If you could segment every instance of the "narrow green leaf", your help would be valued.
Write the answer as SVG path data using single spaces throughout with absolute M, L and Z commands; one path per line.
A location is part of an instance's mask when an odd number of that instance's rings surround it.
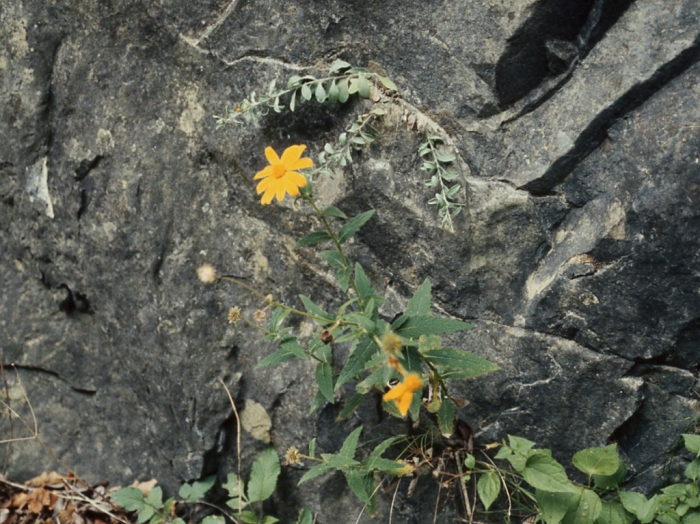
M 444 153 L 436 150 L 435 152 L 435 156 L 437 160 L 443 163 L 448 163 L 452 162 L 456 159 L 456 155 L 455 155 L 451 153 Z
M 605 447 L 595 447 L 582 450 L 576 453 L 573 457 L 573 464 L 581 471 L 589 476 L 596 475 L 600 475 L 609 476 L 615 474 L 618 470 L 620 462 L 617 453 L 617 447 L 615 443 Z
M 392 80 L 385 76 L 380 75 L 376 75 L 377 77 L 381 82 L 387 90 L 391 91 L 398 92 L 398 89 L 396 85 Z
M 339 243 L 345 243 L 349 239 L 375 214 L 375 210 L 372 209 L 354 217 L 341 227 L 339 234 Z
M 501 485 L 500 477 L 492 470 L 481 475 L 477 484 L 477 491 L 485 510 L 488 510 L 491 505 L 496 499 L 500 493 Z
M 364 399 L 365 395 L 359 393 L 355 393 L 345 404 L 342 410 L 338 416 L 337 416 L 336 420 L 344 420 L 357 409 Z
M 300 512 L 299 516 L 296 522 L 296 524 L 313 524 L 313 513 L 309 510 L 305 508 L 303 508 Z
M 273 493 L 276 487 L 278 477 L 280 473 L 280 462 L 276 451 L 272 448 L 268 448 L 260 454 L 253 464 L 247 490 L 249 502 L 254 502 L 263 501 L 269 498 Z
M 335 250 L 327 250 L 319 253 L 318 252 L 318 256 L 325 260 L 333 269 L 337 270 L 341 270 L 345 268 L 343 260 L 339 252 Z
M 110 495 L 111 497 L 116 503 L 127 511 L 139 511 L 145 507 L 145 503 L 143 495 L 141 491 L 135 488 L 127 487 L 129 488 L 123 488 Z
M 386 439 L 376 446 L 370 454 L 369 459 L 379 458 L 392 444 L 401 437 L 391 437 Z
M 324 216 L 331 216 L 338 217 L 343 219 L 347 219 L 347 216 L 341 210 L 336 207 L 332 206 L 330 206 L 323 210 L 321 214 Z
M 402 336 L 406 338 L 418 338 L 423 335 L 450 333 L 458 331 L 472 329 L 474 325 L 464 322 L 448 318 L 419 316 L 407 316 L 407 320 L 403 324 L 397 332 Z
M 360 264 L 356 262 L 355 269 L 355 284 L 357 288 L 361 302 L 364 302 L 375 295 L 374 289 L 369 279 Z
M 438 367 L 443 378 L 462 379 L 467 379 L 479 376 L 489 372 L 500 370 L 498 366 L 483 358 L 466 351 L 454 348 L 441 348 L 434 350 L 427 350 L 422 352 L 425 359 L 434 365 Z M 403 331 L 399 332 L 403 335 Z
M 366 504 L 370 504 L 371 502 L 370 498 L 371 494 L 366 492 L 365 478 L 367 478 L 363 476 L 356 470 L 352 470 L 347 473 L 346 478 L 348 484 L 352 490 L 358 497 L 362 502 Z
M 341 288 L 345 293 L 349 287 L 350 280 L 352 268 L 348 266 L 341 269 L 337 271 L 337 277 Z
M 332 404 L 334 403 L 333 392 L 333 386 L 332 369 L 328 363 L 321 363 L 316 366 L 315 377 L 319 390 L 325 399 Z
M 452 435 L 454 428 L 455 414 L 454 405 L 449 397 L 441 394 L 441 401 L 440 406 L 437 412 L 438 424 L 442 435 L 448 437 Z
M 312 479 L 332 471 L 334 469 L 330 464 L 322 463 L 317 465 L 312 468 L 307 472 L 302 477 L 298 483 L 300 485 Z
M 367 338 L 358 343 L 350 355 L 346 364 L 341 371 L 336 383 L 335 389 L 337 389 L 360 373 L 365 365 L 378 350 L 376 345 L 371 339 Z
M 326 312 L 316 305 L 307 297 L 303 295 L 299 295 L 299 299 L 300 298 L 307 312 L 311 314 L 321 318 L 328 319 L 328 322 L 324 324 L 325 326 L 332 325 L 335 321 L 335 317 L 332 315 Z
M 263 359 L 255 366 L 255 370 L 263 368 L 271 365 L 275 365 L 297 358 L 297 354 L 288 348 L 283 347 L 277 350 Z
M 207 492 L 212 488 L 216 481 L 216 476 L 210 476 L 201 481 L 197 481 L 191 484 L 183 484 L 179 491 L 179 497 L 187 501 L 194 502 L 203 499 Z
M 321 454 L 321 456 L 326 463 L 334 469 L 338 469 L 342 471 L 348 471 L 360 465 L 358 461 L 341 455 L 331 454 Z
M 300 247 L 308 246 L 312 246 L 320 243 L 325 241 L 332 240 L 330 234 L 325 231 L 316 231 L 318 232 L 313 232 L 307 235 L 295 243 L 292 249 L 295 250 Z
M 339 455 L 343 457 L 352 459 L 354 457 L 355 453 L 358 443 L 359 437 L 362 431 L 362 427 L 360 426 L 350 433 L 346 439 L 339 453 Z
M 309 444 L 309 456 L 313 458 L 315 457 L 316 443 L 316 438 L 315 438 L 311 440 Z
M 555 459 L 543 454 L 537 453 L 527 459 L 526 466 L 523 472 L 523 476 L 530 485 L 537 489 L 552 492 L 573 492 L 577 489 L 569 480 L 563 467 Z
M 270 320 L 269 327 L 269 331 L 276 334 L 287 316 L 290 314 L 290 310 L 279 307 L 277 307 L 273 313 Z
M 409 301 L 404 312 L 405 316 L 431 316 L 431 283 L 429 278 L 426 278 L 416 291 L 413 296 Z

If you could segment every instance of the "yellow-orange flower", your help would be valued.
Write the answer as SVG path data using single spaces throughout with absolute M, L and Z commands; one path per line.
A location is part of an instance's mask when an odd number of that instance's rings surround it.
M 386 393 L 383 397 L 383 402 L 387 402 L 394 400 L 401 415 L 406 415 L 411 405 L 414 393 L 423 387 L 423 382 L 420 377 L 420 376 L 414 373 L 409 373 L 404 376 L 403 382 Z
M 272 147 L 265 148 L 265 155 L 270 164 L 255 175 L 254 180 L 263 179 L 257 186 L 257 194 L 264 193 L 261 199 L 261 204 L 269 204 L 275 196 L 280 203 L 287 192 L 291 196 L 298 196 L 300 187 L 306 186 L 307 182 L 306 178 L 295 170 L 313 167 L 313 161 L 309 158 L 301 158 L 306 145 L 292 145 L 285 150 L 280 159 Z

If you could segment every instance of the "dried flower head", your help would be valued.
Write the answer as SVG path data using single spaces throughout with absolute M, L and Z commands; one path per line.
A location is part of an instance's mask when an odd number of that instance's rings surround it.
M 263 308 L 262 310 L 256 310 L 254 313 L 253 317 L 255 321 L 259 324 L 262 324 L 266 319 L 266 312 Z
M 285 458 L 286 460 L 285 465 L 288 466 L 291 464 L 296 464 L 301 463 L 298 447 L 292 446 L 287 451 L 285 454 Z
M 335 340 L 331 331 L 327 329 L 323 329 L 319 334 L 319 339 L 325 344 L 329 344 L 331 343 Z
M 255 175 L 254 180 L 262 179 L 257 188 L 257 194 L 263 193 L 261 204 L 269 204 L 275 196 L 280 203 L 287 193 L 291 196 L 298 196 L 299 188 L 307 186 L 307 179 L 295 170 L 313 167 L 313 161 L 309 158 L 301 158 L 306 145 L 294 145 L 287 148 L 283 153 L 281 159 L 271 147 L 265 148 L 265 155 L 270 165 L 266 167 Z
M 401 347 L 403 342 L 400 337 L 390 331 L 381 338 L 381 349 L 385 352 L 390 356 L 397 354 Z
M 197 270 L 197 274 L 198 278 L 202 283 L 207 284 L 212 284 L 216 282 L 219 277 L 218 276 L 215 268 L 211 265 L 207 263 L 203 263 Z
M 235 327 L 239 321 L 240 321 L 242 317 L 241 315 L 241 311 L 240 307 L 236 306 L 230 309 L 228 313 L 228 317 L 229 323 L 233 323 Z

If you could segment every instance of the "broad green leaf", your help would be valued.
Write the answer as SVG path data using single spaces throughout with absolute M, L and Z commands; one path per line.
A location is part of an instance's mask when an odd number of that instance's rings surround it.
M 423 335 L 450 333 L 463 330 L 472 329 L 474 325 L 464 322 L 448 318 L 420 316 L 407 316 L 406 320 L 403 324 L 397 331 L 400 335 L 406 338 L 418 338 Z
M 367 338 L 358 343 L 350 355 L 346 364 L 340 373 L 335 386 L 336 390 L 343 384 L 352 379 L 363 370 L 365 365 L 378 350 L 376 345 L 371 339 Z
M 346 439 L 339 453 L 340 456 L 352 459 L 354 457 L 357 447 L 360 433 L 362 432 L 362 425 L 350 433 Z
M 254 369 L 260 369 L 271 365 L 275 365 L 297 358 L 297 355 L 288 348 L 282 348 L 277 350 L 263 359 L 256 365 Z
M 296 522 L 296 524 L 313 524 L 313 513 L 309 510 L 305 508 L 303 508 L 300 512 L 299 516 Z
M 266 514 L 260 522 L 262 524 L 274 524 L 280 521 L 275 517 Z
M 155 513 L 154 507 L 149 506 L 145 506 L 138 512 L 138 516 L 137 520 L 138 524 L 142 524 L 149 520 Z
M 167 514 L 169 514 L 173 505 L 175 501 L 174 497 L 170 497 L 164 502 L 163 507 L 163 512 Z
M 328 323 L 325 324 L 325 326 L 332 325 L 335 321 L 335 317 L 314 304 L 309 298 L 303 295 L 299 295 L 299 299 L 300 298 L 307 312 L 311 314 L 321 318 L 328 319 Z
M 323 86 L 322 82 L 318 82 L 318 83 L 315 90 L 315 97 L 318 103 L 324 103 L 327 97 L 326 92 Z
M 421 356 L 418 351 L 417 348 L 409 346 L 410 347 L 406 347 L 402 350 L 402 354 L 404 358 L 404 366 L 407 371 L 414 372 L 422 375 L 422 360 Z
M 206 478 L 202 481 L 198 481 L 191 484 L 183 484 L 179 491 L 180 498 L 191 502 L 195 502 L 201 500 L 216 482 L 216 476 L 211 476 Z
M 264 501 L 272 495 L 276 487 L 278 477 L 280 473 L 280 462 L 276 451 L 272 448 L 268 448 L 260 454 L 253 464 L 247 489 L 248 493 L 248 500 L 251 502 Z
M 467 379 L 482 375 L 489 372 L 495 371 L 500 369 L 498 366 L 483 358 L 466 351 L 454 348 L 439 348 L 441 349 L 423 351 L 423 355 L 426 360 L 438 367 L 443 378 L 462 379 Z
M 431 316 L 431 283 L 428 277 L 426 278 L 416 291 L 413 296 L 409 301 L 404 312 L 405 316 Z
M 240 520 L 246 524 L 259 524 L 259 522 L 256 514 L 252 511 L 244 511 L 239 516 Z
M 348 79 L 346 78 L 341 80 L 338 84 L 338 101 L 341 103 L 346 103 L 349 98 L 350 93 L 349 92 Z
M 333 384 L 332 369 L 328 363 L 324 362 L 317 365 L 315 372 L 315 378 L 320 392 L 327 401 L 332 404 L 334 403 L 333 392 L 334 391 Z
M 618 470 L 614 474 L 609 476 L 597 475 L 593 475 L 593 479 L 595 484 L 599 489 L 608 490 L 617 488 L 624 479 L 628 470 L 626 465 L 620 460 Z
M 365 481 L 366 477 L 362 475 L 356 470 L 352 470 L 347 473 L 346 478 L 348 484 L 352 490 L 362 502 L 368 505 L 371 503 L 371 492 L 367 493 L 367 485 Z
M 338 101 L 339 93 L 339 91 L 335 80 L 334 80 L 328 85 L 327 92 L 327 97 L 329 102 L 334 103 Z
M 686 448 L 689 451 L 696 454 L 696 456 L 700 457 L 700 435 L 694 434 L 682 434 Z
M 355 269 L 355 284 L 357 288 L 360 298 L 361 302 L 365 302 L 369 299 L 375 295 L 374 289 L 369 279 L 360 264 L 356 262 Z
M 477 484 L 477 491 L 485 510 L 488 510 L 491 505 L 499 495 L 501 487 L 501 482 L 498 474 L 492 471 L 490 471 L 481 475 Z
M 398 91 L 397 87 L 394 82 L 387 77 L 380 75 L 376 75 L 378 79 L 379 79 L 386 89 L 397 92 Z
M 364 98 L 370 98 L 370 84 L 367 79 L 364 75 L 359 75 L 357 82 L 357 91 L 360 96 Z
M 344 224 L 339 231 L 338 235 L 340 244 L 345 243 L 349 239 L 375 214 L 375 210 L 371 209 L 354 217 Z
M 227 481 L 222 487 L 227 490 L 230 498 L 235 499 L 235 505 L 228 504 L 234 509 L 238 509 L 238 497 L 245 493 L 245 483 L 241 477 L 241 479 L 234 473 L 229 473 L 227 476 Z M 244 508 L 247 503 L 243 503 L 242 505 Z
M 528 483 L 536 489 L 551 492 L 572 492 L 577 489 L 569 480 L 563 467 L 555 459 L 543 454 L 537 453 L 528 458 L 523 472 L 523 476 Z
M 687 513 L 683 516 L 682 520 L 682 524 L 700 524 L 700 512 L 696 511 L 692 511 L 692 512 Z
M 225 524 L 225 519 L 223 518 L 224 517 L 211 515 L 206 517 L 201 521 L 201 524 Z
M 294 250 L 300 247 L 308 246 L 312 246 L 325 241 L 332 240 L 332 238 L 328 232 L 324 231 L 316 231 L 318 232 L 313 232 L 296 242 L 292 249 Z
M 332 64 L 329 70 L 329 76 L 330 76 L 337 72 L 341 71 L 341 70 L 350 68 L 352 66 L 349 63 L 340 59 L 336 59 Z
M 161 524 L 165 519 L 162 515 L 158 514 L 153 515 L 153 516 L 149 522 L 149 524 Z
M 139 511 L 146 506 L 142 492 L 135 488 L 127 487 L 129 488 L 123 488 L 110 495 L 113 500 L 121 507 L 128 511 Z
M 303 100 L 307 101 L 311 100 L 312 96 L 312 94 L 309 83 L 306 83 L 302 85 L 301 90 L 301 96 Z
M 453 404 L 449 397 L 442 395 L 440 406 L 437 412 L 438 424 L 442 435 L 448 437 L 452 435 L 454 428 L 455 413 Z
M 580 492 L 576 494 L 571 498 L 572 502 L 567 513 L 562 521 L 562 524 L 593 524 L 601 513 L 602 509 L 602 502 L 597 494 L 591 490 L 587 489 L 580 489 Z
M 178 517 L 179 518 L 175 518 L 172 522 L 172 524 L 186 524 L 184 520 L 183 519 Z
M 355 393 L 345 404 L 342 410 L 338 416 L 337 416 L 336 420 L 342 420 L 346 418 L 351 414 L 357 409 L 364 399 L 365 395 L 359 393 Z
M 700 476 L 700 458 L 696 458 L 689 463 L 685 470 L 685 475 L 690 479 L 696 481 Z
M 163 496 L 162 488 L 159 486 L 155 486 L 144 500 L 148 504 L 156 508 L 160 508 L 162 506 Z
M 596 475 L 600 475 L 609 476 L 613 475 L 618 471 L 620 462 L 617 453 L 617 444 L 612 444 L 605 447 L 595 447 L 582 450 L 576 453 L 573 457 L 573 464 L 581 471 L 589 476 Z
M 565 516 L 572 502 L 571 500 L 574 495 L 571 493 L 555 493 L 539 490 L 537 490 L 535 495 L 540 514 L 546 524 L 559 524 Z
M 341 270 L 346 267 L 342 257 L 338 251 L 334 250 L 327 250 L 319 253 L 318 252 L 318 256 L 322 258 L 331 265 L 331 267 L 337 270 Z
M 602 502 L 602 510 L 598 518 L 595 522 L 595 524 L 632 524 L 634 520 L 634 516 L 627 512 L 621 504 L 612 501 L 608 502 Z
M 330 465 L 326 463 L 322 463 L 315 466 L 308 471 L 304 475 L 297 484 L 300 485 L 312 479 L 327 473 L 333 471 L 334 468 Z
M 321 215 L 325 216 L 329 216 L 338 217 L 343 219 L 347 219 L 347 216 L 341 210 L 336 207 L 332 206 L 329 206 L 329 207 L 322 211 Z
M 640 520 L 642 524 L 646 524 L 652 521 L 658 508 L 658 500 L 655 496 L 648 500 L 643 494 L 634 492 L 622 491 L 618 493 L 620 500 L 625 509 L 634 515 Z

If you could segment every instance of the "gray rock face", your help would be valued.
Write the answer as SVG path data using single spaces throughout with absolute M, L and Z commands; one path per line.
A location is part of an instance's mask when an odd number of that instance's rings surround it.
M 50 2 L 9 0 L 0 5 L 0 338 L 11 403 L 26 418 L 25 390 L 37 416 L 41 440 L 61 461 L 89 479 L 123 483 L 155 477 L 171 492 L 184 480 L 235 469 L 236 427 L 220 378 L 247 412 L 241 450 L 245 466 L 270 442 L 280 452 L 318 437 L 320 451 L 336 452 L 351 429 L 364 422 L 368 439 L 406 430 L 404 423 L 383 418 L 367 404 L 351 420 L 336 424 L 337 405 L 307 416 L 315 394 L 312 363 L 298 362 L 253 372 L 254 366 L 274 348 L 249 329 L 226 324 L 226 310 L 237 304 L 249 315 L 262 304 L 237 288 L 198 283 L 194 269 L 204 261 L 290 303 L 301 292 L 324 304 L 336 304 L 341 297 L 324 264 L 309 250 L 291 253 L 291 244 L 316 224 L 308 211 L 288 204 L 260 207 L 252 177 L 264 164 L 263 149 L 307 142 L 313 155 L 351 121 L 353 110 L 308 105 L 296 114 L 265 117 L 260 128 L 238 127 L 216 132 L 213 115 L 275 78 L 283 79 L 339 57 L 359 65 L 375 60 L 396 80 L 406 100 L 439 123 L 459 148 L 466 206 L 452 235 L 441 228 L 415 152 L 422 136 L 402 125 L 399 112 L 386 117 L 380 140 L 335 180 L 318 183 L 319 197 L 351 214 L 374 207 L 378 213 L 352 244 L 352 254 L 390 299 L 384 313 L 396 314 L 424 278 L 431 277 L 437 309 L 475 322 L 477 329 L 454 337 L 453 343 L 495 361 L 502 371 L 454 386 L 455 396 L 471 401 L 459 413 L 483 444 L 513 433 L 536 441 L 568 466 L 575 450 L 616 441 L 631 468 L 630 485 L 649 491 L 674 476 L 682 465 L 672 451 L 680 433 L 692 427 L 700 413 L 696 383 L 700 352 L 700 17 L 696 0 L 383 2 L 113 1 Z M 287 468 L 271 509 L 289 523 L 302 505 L 320 512 L 319 523 L 359 513 L 361 506 L 337 475 L 296 489 L 303 470 Z M 50 454 L 31 441 L 8 448 L 11 477 L 24 478 L 57 467 Z M 437 488 L 427 479 L 411 499 L 401 489 L 393 514 L 404 523 L 431 520 Z M 439 517 L 449 523 L 461 510 L 446 501 Z M 388 521 L 391 493 L 380 500 L 378 521 Z M 10 436 L 9 423 L 3 419 L 1 440 Z

